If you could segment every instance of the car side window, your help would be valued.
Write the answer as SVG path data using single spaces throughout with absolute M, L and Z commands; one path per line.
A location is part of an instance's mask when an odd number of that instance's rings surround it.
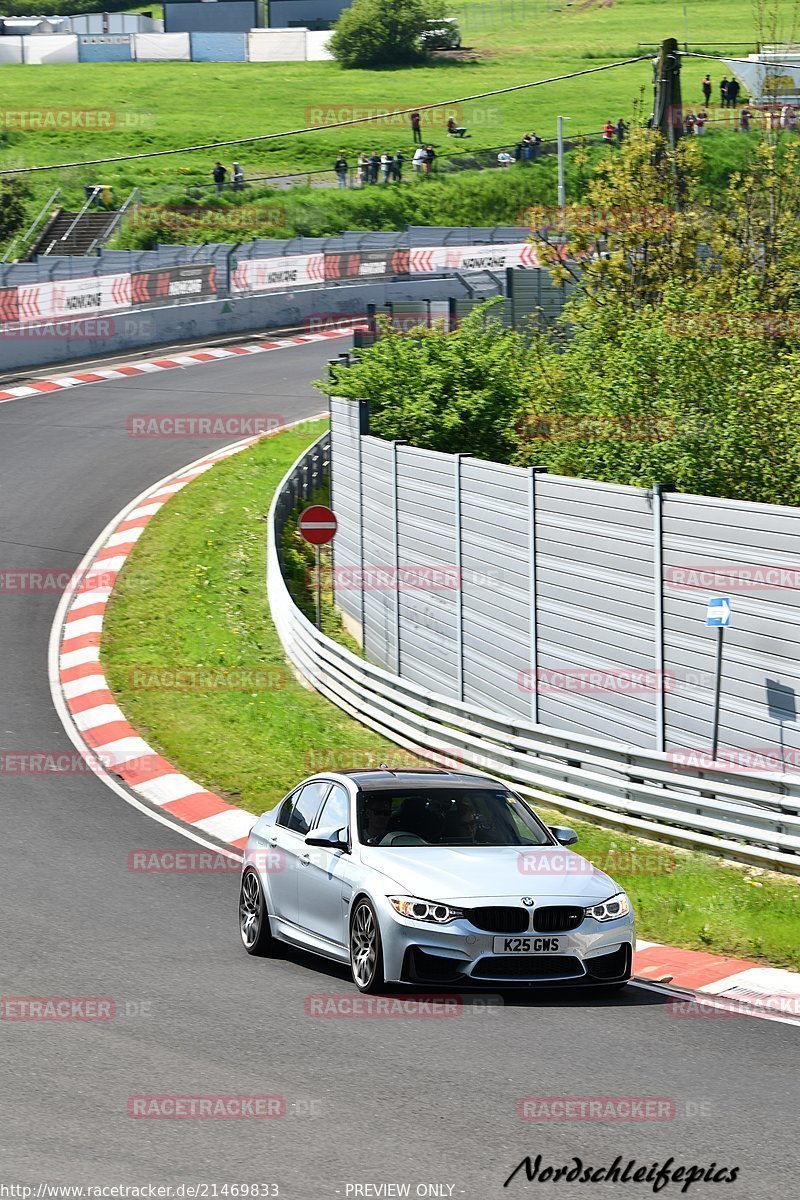
M 322 801 L 331 786 L 328 781 L 316 781 L 305 785 L 294 795 L 295 802 L 287 823 L 288 828 L 293 831 L 305 835 L 309 831 Z
M 325 802 L 317 823 L 319 828 L 328 831 L 336 831 L 340 829 L 344 829 L 349 832 L 349 797 L 345 788 L 339 784 L 334 784 Z
M 299 789 L 296 789 L 285 798 L 281 804 L 275 823 L 279 826 L 288 827 L 291 815 L 293 811 L 295 802 L 299 795 Z

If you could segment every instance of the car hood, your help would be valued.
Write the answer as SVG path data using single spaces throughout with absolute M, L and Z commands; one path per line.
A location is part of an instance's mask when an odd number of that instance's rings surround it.
M 580 856 L 562 847 L 489 847 L 475 846 L 453 847 L 361 847 L 361 859 L 365 865 L 387 877 L 387 884 L 394 883 L 398 892 L 430 900 L 471 901 L 478 899 L 507 899 L 518 903 L 521 897 L 572 899 L 587 905 L 607 899 L 620 888 L 612 879 Z

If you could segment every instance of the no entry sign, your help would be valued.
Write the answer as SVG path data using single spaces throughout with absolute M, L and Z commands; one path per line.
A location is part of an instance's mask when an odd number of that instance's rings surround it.
M 320 505 L 313 505 L 303 511 L 298 522 L 298 529 L 304 539 L 312 545 L 319 546 L 329 543 L 335 535 L 337 530 L 337 520 L 332 510 L 326 506 Z

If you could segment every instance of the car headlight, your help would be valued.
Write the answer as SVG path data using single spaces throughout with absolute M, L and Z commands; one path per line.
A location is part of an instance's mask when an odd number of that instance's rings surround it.
M 399 896 L 395 897 L 391 896 L 388 899 L 397 913 L 410 919 L 438 924 L 445 924 L 464 917 L 464 911 L 445 904 L 427 901 L 413 897 Z
M 606 901 L 585 909 L 585 915 L 602 922 L 616 919 L 628 915 L 631 910 L 630 902 L 624 891 L 616 894 Z

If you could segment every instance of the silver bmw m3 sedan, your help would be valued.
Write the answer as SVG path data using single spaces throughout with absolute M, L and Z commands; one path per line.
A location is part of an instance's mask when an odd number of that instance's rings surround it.
M 374 992 L 395 983 L 448 987 L 487 984 L 624 986 L 630 978 L 635 940 L 633 915 L 627 895 L 611 878 L 568 848 L 578 836 L 566 827 L 547 828 L 524 800 L 493 778 L 442 770 L 371 769 L 318 774 L 304 781 L 254 825 L 245 848 L 239 902 L 240 933 L 245 949 L 252 955 L 273 955 L 284 942 L 348 965 L 361 992 Z

